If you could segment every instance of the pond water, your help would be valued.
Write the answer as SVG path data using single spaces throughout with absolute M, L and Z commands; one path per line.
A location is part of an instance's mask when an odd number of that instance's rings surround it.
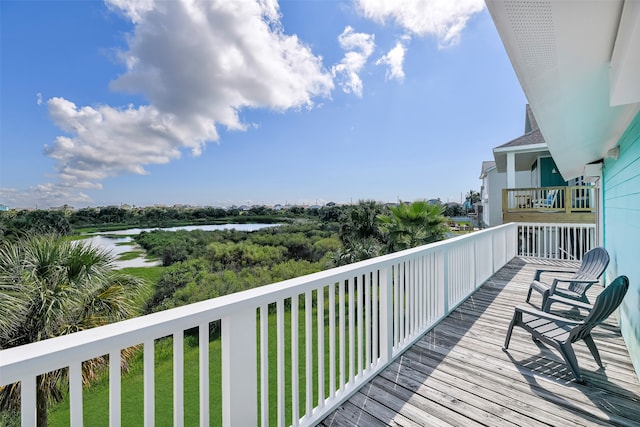
M 140 246 L 136 244 L 131 236 L 136 235 L 144 231 L 162 230 L 169 231 L 173 231 L 184 230 L 188 231 L 197 230 L 210 231 L 234 229 L 238 231 L 255 231 L 263 228 L 280 226 L 278 224 L 220 224 L 216 225 L 203 225 L 183 226 L 163 228 L 138 228 L 95 233 L 82 241 L 97 247 L 105 249 L 109 251 L 117 258 L 124 253 L 134 251 L 141 251 L 141 256 L 130 260 L 116 260 L 115 265 L 116 269 L 131 267 L 145 267 L 161 265 L 161 261 L 150 261 L 144 258 L 144 251 Z M 121 235 L 123 237 L 112 237 Z
M 96 233 L 94 234 L 107 235 L 136 235 L 144 231 L 162 230 L 167 231 L 175 231 L 182 230 L 191 231 L 195 230 L 212 231 L 234 229 L 238 231 L 255 231 L 263 228 L 279 226 L 281 224 L 216 224 L 214 225 L 199 225 L 181 226 L 162 228 L 136 228 Z

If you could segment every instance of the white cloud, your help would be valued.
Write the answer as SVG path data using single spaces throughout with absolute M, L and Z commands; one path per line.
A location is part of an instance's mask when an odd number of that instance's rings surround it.
M 322 60 L 294 35 L 286 35 L 281 27 L 278 3 L 273 0 L 231 1 L 224 0 L 197 2 L 189 0 L 156 1 L 152 0 L 107 0 L 109 7 L 120 12 L 136 25 L 128 38 L 128 50 L 118 53 L 127 70 L 111 83 L 111 89 L 143 95 L 150 105 L 117 107 L 107 105 L 79 106 L 61 97 L 48 99 L 47 104 L 51 117 L 67 135 L 59 136 L 45 151 L 54 161 L 60 188 L 100 188 L 99 180 L 124 173 L 145 174 L 145 165 L 166 163 L 181 156 L 181 150 L 188 149 L 198 156 L 206 142 L 218 140 L 217 126 L 222 125 L 229 129 L 242 130 L 248 126 L 240 121 L 238 113 L 244 108 L 266 108 L 282 111 L 294 108 L 312 108 L 316 97 L 329 97 L 333 87 L 332 74 L 322 68 Z
M 338 38 L 339 43 L 342 48 L 347 51 L 342 61 L 332 67 L 332 72 L 345 93 L 353 93 L 359 97 L 362 97 L 363 84 L 359 76 L 360 72 L 375 49 L 374 35 L 363 33 L 356 33 L 352 27 L 347 26 L 343 32 Z
M 213 139 L 217 137 L 213 122 L 199 122 L 194 119 L 180 122 L 175 115 L 161 113 L 153 106 L 132 107 L 117 109 L 109 106 L 89 107 L 78 107 L 71 102 L 62 98 L 52 98 L 47 103 L 51 117 L 60 128 L 73 136 L 58 136 L 52 146 L 45 146 L 45 153 L 54 160 L 59 182 L 63 185 L 81 188 L 100 188 L 97 182 L 105 178 L 123 173 L 145 174 L 144 164 L 163 164 L 180 157 L 180 147 L 188 147 L 197 153 L 206 139 Z
M 364 16 L 377 22 L 383 23 L 388 20 L 392 20 L 411 34 L 422 37 L 428 35 L 436 36 L 440 48 L 446 48 L 457 44 L 469 18 L 473 15 L 483 10 L 485 6 L 483 0 L 397 0 L 393 1 L 383 0 L 358 0 L 358 9 Z
M 388 67 L 386 74 L 386 79 L 393 79 L 401 81 L 403 80 L 405 75 L 403 69 L 403 65 L 406 48 L 402 42 L 398 41 L 395 46 L 385 55 L 380 58 L 376 63 L 376 65 L 387 65 Z
M 91 200 L 89 196 L 80 191 L 76 188 L 71 188 L 56 184 L 42 184 L 30 188 L 25 191 L 13 188 L 0 188 L 0 199 L 2 203 L 14 208 L 44 208 L 66 204 L 72 205 L 77 204 L 82 206 L 89 204 Z

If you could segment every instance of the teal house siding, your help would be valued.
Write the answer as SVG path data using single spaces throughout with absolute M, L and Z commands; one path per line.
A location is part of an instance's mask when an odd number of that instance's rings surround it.
M 619 141 L 620 154 L 617 160 L 605 159 L 603 171 L 604 219 L 604 246 L 610 252 L 611 260 L 606 276 L 608 283 L 622 273 L 630 278 L 630 289 L 620 308 L 619 316 L 621 329 L 637 374 L 640 379 L 640 112 L 632 122 Z

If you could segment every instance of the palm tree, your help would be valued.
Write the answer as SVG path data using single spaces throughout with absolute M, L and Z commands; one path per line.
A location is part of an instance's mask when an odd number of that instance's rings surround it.
M 335 253 L 332 262 L 334 266 L 341 266 L 372 258 L 379 255 L 381 243 L 372 238 L 365 238 L 363 239 L 356 239 L 345 242 L 343 248 Z
M 377 219 L 378 215 L 387 212 L 386 207 L 382 204 L 373 200 L 360 200 L 358 204 L 349 206 L 342 214 L 340 218 L 341 226 L 339 232 L 339 237 L 344 248 L 336 252 L 332 261 L 334 266 L 340 266 L 371 258 L 377 256 L 382 245 L 384 237 L 378 225 Z
M 387 241 L 387 252 L 389 253 L 414 247 L 438 241 L 443 239 L 446 229 L 444 226 L 445 220 L 443 215 L 444 207 L 440 205 L 430 204 L 426 201 L 417 201 L 410 204 L 400 203 L 399 205 L 390 207 L 391 215 L 378 215 L 378 221 L 382 230 L 386 233 Z
M 377 216 L 386 212 L 386 207 L 382 204 L 373 200 L 360 200 L 358 204 L 350 206 L 341 220 L 342 224 L 339 234 L 340 240 L 344 243 L 354 242 L 369 239 L 381 241 L 383 237 L 377 223 Z
M 481 198 L 481 197 L 480 193 L 474 190 L 470 190 L 466 195 L 464 205 L 467 212 L 475 210 L 474 205 L 478 202 L 480 202 Z
M 145 287 L 142 281 L 129 275 L 122 274 L 113 269 L 113 257 L 103 250 L 77 242 L 65 241 L 57 235 L 35 235 L 13 242 L 4 241 L 0 246 L 0 309 L 3 314 L 0 318 L 0 350 L 43 340 L 126 319 L 138 314 Z M 63 397 L 61 386 L 67 370 L 60 370 L 38 376 L 37 407 L 38 426 L 47 426 L 47 406 L 52 401 L 58 401 Z M 0 409 L 15 410 L 19 405 L 19 387 L 15 384 L 0 388 Z M 95 370 L 107 360 L 95 360 L 90 363 L 83 364 L 83 382 L 88 382 L 95 374 Z

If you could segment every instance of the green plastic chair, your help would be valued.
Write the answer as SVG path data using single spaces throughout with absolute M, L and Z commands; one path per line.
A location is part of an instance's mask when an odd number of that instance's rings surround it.
M 587 290 L 594 284 L 599 282 L 599 278 L 603 274 L 607 267 L 610 259 L 607 251 L 602 247 L 596 247 L 585 253 L 579 268 L 571 278 L 554 278 L 552 284 L 550 285 L 541 281 L 541 273 L 570 273 L 570 271 L 562 270 L 550 270 L 540 269 L 536 271 L 534 279 L 530 285 L 525 302 L 529 302 L 533 290 L 542 294 L 541 310 L 545 311 L 549 311 L 549 306 L 553 302 L 553 298 L 549 299 L 550 296 L 556 295 L 573 300 L 589 304 L 586 294 Z M 558 284 L 569 284 L 562 287 Z
M 629 286 L 629 282 L 627 276 L 619 276 L 599 294 L 586 317 L 580 321 L 568 319 L 526 306 L 517 306 L 512 320 L 509 326 L 505 341 L 504 350 L 508 349 L 513 329 L 516 325 L 531 333 L 534 340 L 539 340 L 550 345 L 559 351 L 578 382 L 582 382 L 582 378 L 578 364 L 572 344 L 580 340 L 584 341 L 599 366 L 603 367 L 599 353 L 591 335 L 592 329 L 603 322 L 622 302 Z M 577 303 L 582 306 L 586 305 Z

